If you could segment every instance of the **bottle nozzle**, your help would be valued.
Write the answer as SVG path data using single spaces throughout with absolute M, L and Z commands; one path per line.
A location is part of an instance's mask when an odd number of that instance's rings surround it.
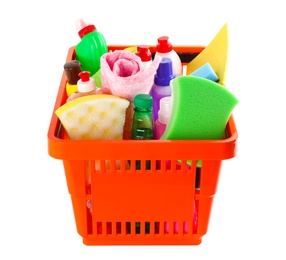
M 90 79 L 90 72 L 88 71 L 83 71 L 78 74 L 82 81 L 83 82 L 88 82 Z
M 81 38 L 87 34 L 88 33 L 96 30 L 96 27 L 92 24 L 91 24 L 87 21 L 88 20 L 84 18 L 81 18 L 77 19 L 75 23 L 76 27 L 77 30 L 80 37 Z

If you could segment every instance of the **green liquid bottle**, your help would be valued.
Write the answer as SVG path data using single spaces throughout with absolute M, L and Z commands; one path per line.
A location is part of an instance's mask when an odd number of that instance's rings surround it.
M 135 96 L 134 101 L 134 110 L 132 126 L 131 138 L 134 140 L 152 140 L 153 138 L 153 119 L 152 110 L 153 100 L 151 95 L 147 94 L 139 94 Z M 141 161 L 139 160 L 137 161 L 136 162 L 136 169 L 140 169 L 141 167 Z M 151 163 L 150 161 L 146 161 L 146 169 L 150 169 Z
M 89 24 L 86 19 L 81 18 L 76 21 L 76 27 L 81 40 L 75 47 L 75 51 L 76 59 L 81 63 L 83 71 L 89 71 L 92 77 L 100 68 L 100 59 L 102 55 L 108 52 L 108 47 L 105 39 L 102 33 L 99 32 L 93 24 Z

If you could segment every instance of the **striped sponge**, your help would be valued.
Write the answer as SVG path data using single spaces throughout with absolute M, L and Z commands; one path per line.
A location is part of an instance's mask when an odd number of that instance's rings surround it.
M 122 139 L 125 119 L 126 110 L 130 103 L 128 100 L 111 95 L 105 94 L 97 94 L 95 95 L 83 96 L 70 101 L 64 104 L 55 111 L 56 114 L 60 120 L 70 139 L 81 140 L 99 139 L 104 140 L 118 140 Z
M 234 108 L 238 104 L 238 99 L 224 87 L 217 83 L 207 79 L 195 76 L 180 76 L 171 81 L 173 101 L 172 113 L 169 122 L 161 139 L 176 140 L 201 140 L 222 139 L 227 122 Z

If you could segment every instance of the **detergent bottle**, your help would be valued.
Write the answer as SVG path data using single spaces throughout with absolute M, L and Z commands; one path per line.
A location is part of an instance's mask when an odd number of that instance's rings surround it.
M 166 57 L 171 59 L 172 61 L 173 72 L 176 78 L 177 77 L 183 75 L 183 68 L 181 60 L 178 54 L 173 48 L 173 46 L 171 42 L 169 42 L 169 37 L 167 36 L 162 36 L 157 39 L 158 40 L 158 44 L 156 46 L 156 51 L 155 56 L 158 55 L 162 57 Z
M 164 57 L 161 61 L 154 77 L 154 83 L 151 90 L 151 94 L 153 98 L 153 116 L 154 122 L 156 121 L 158 117 L 158 113 L 160 106 L 160 102 L 161 98 L 168 96 L 171 96 L 172 92 L 172 87 L 171 89 L 170 81 L 176 77 L 173 73 L 172 65 L 172 61 L 170 58 Z
M 76 27 L 81 40 L 75 47 L 75 55 L 77 60 L 81 63 L 83 71 L 89 71 L 90 75 L 94 75 L 100 68 L 100 59 L 102 55 L 108 52 L 108 47 L 105 39 L 102 33 L 98 31 L 94 25 L 89 23 L 85 18 L 81 18 L 76 21 Z

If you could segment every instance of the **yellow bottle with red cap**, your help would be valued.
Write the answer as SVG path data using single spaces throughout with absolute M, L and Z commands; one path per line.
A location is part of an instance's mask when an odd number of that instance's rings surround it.
M 70 95 L 78 90 L 77 83 L 77 82 L 80 78 L 79 73 L 82 71 L 81 64 L 79 61 L 75 60 L 69 60 L 71 61 L 67 61 L 64 65 L 64 70 L 67 81 L 66 86 L 66 90 L 67 96 L 71 96 Z

